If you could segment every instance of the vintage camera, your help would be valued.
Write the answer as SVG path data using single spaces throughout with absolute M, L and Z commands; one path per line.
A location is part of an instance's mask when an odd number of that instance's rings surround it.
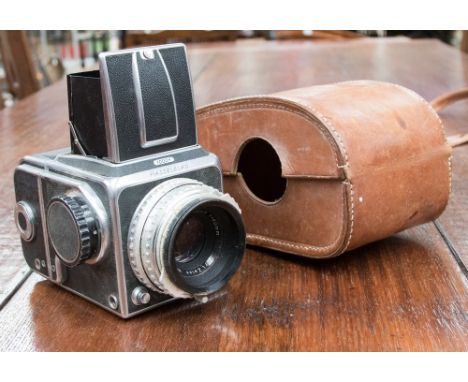
M 176 298 L 192 298 L 206 300 L 208 295 L 222 288 L 239 267 L 245 249 L 245 232 L 238 204 L 228 195 L 222 192 L 222 171 L 217 157 L 197 145 L 196 126 L 191 81 L 184 44 L 174 44 L 100 54 L 100 70 L 69 75 L 67 79 L 71 141 L 71 148 L 25 157 L 17 167 L 14 178 L 16 197 L 15 220 L 21 236 L 24 256 L 29 266 L 44 277 L 124 318 L 130 317 Z

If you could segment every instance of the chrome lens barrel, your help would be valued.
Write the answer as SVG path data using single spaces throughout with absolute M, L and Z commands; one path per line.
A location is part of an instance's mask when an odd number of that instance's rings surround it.
M 245 246 L 245 232 L 238 205 L 232 197 L 193 179 L 177 178 L 165 182 L 153 188 L 139 204 L 130 224 L 127 247 L 131 265 L 136 276 L 142 283 L 152 290 L 183 298 L 206 295 L 215 292 L 224 286 L 240 265 Z

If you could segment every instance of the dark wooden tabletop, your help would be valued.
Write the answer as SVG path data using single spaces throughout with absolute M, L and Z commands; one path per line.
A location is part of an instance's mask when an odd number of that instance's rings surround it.
M 122 320 L 28 271 L 22 256 L 19 239 L 13 220 L 14 194 L 12 180 L 13 170 L 21 156 L 68 145 L 66 90 L 62 81 L 0 112 L 0 350 L 155 350 L 333 350 L 337 351 L 376 350 L 468 350 L 468 145 L 455 149 L 453 163 L 453 191 L 448 208 L 436 222 L 417 227 L 327 261 L 302 259 L 276 252 L 249 248 L 240 269 L 225 289 L 204 304 L 188 301 L 176 302 L 127 321 Z M 234 43 L 192 46 L 189 51 L 197 106 L 230 97 L 271 92 L 293 88 L 346 80 L 371 79 L 395 82 L 410 88 L 429 100 L 446 91 L 457 89 L 468 85 L 468 57 L 455 49 L 434 40 L 409 41 L 405 39 L 365 40 L 337 43 L 290 42 Z M 468 132 L 468 102 L 461 102 L 440 113 L 449 133 Z

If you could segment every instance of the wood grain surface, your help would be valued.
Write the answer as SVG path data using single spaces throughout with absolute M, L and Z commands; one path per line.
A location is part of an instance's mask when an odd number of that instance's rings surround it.
M 468 205 L 468 145 L 455 149 L 453 165 L 453 194 L 447 210 L 436 222 L 417 227 L 327 261 L 307 260 L 271 251 L 249 248 L 240 269 L 228 285 L 205 304 L 182 300 L 125 322 L 27 271 L 12 217 L 14 201 L 12 173 L 20 156 L 67 145 L 68 140 L 65 84 L 61 82 L 19 102 L 13 107 L 0 111 L 0 172 L 0 350 L 68 351 L 73 350 L 335 350 L 468 350 L 468 286 L 466 272 L 468 261 L 467 217 Z M 395 82 L 413 89 L 428 99 L 468 84 L 468 59 L 466 55 L 439 42 L 430 40 L 411 41 L 404 39 L 366 39 L 361 41 L 316 44 L 309 42 L 222 43 L 197 45 L 188 48 L 197 106 L 225 98 L 354 79 L 373 79 Z M 468 102 L 451 106 L 440 113 L 449 133 L 468 132 Z

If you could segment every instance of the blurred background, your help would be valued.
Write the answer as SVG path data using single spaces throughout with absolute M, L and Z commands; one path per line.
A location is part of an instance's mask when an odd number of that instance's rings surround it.
M 403 36 L 407 38 L 434 38 L 468 52 L 468 31 L 396 31 L 374 30 L 356 31 L 334 30 L 323 31 L 315 30 L 179 30 L 112 31 L 90 30 L 63 31 L 59 30 L 39 30 L 21 31 L 9 30 L 0 32 L 0 109 L 10 106 L 19 100 L 59 80 L 69 73 L 97 68 L 97 57 L 100 52 L 140 46 L 179 42 L 190 44 L 214 43 L 228 41 L 239 43 L 252 43 L 268 40 L 306 40 L 312 43 L 352 41 L 354 39 Z

